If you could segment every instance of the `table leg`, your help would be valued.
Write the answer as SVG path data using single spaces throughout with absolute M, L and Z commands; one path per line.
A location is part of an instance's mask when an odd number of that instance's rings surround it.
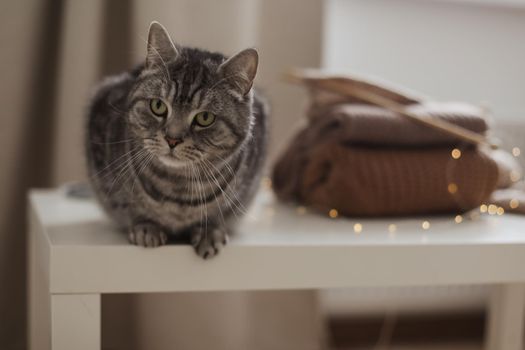
M 525 308 L 525 284 L 505 284 L 493 287 L 491 294 L 487 320 L 486 335 L 486 350 L 523 350 L 523 340 Z
M 51 296 L 51 342 L 53 350 L 100 350 L 101 346 L 101 298 L 100 294 L 55 294 Z
M 49 263 L 49 257 L 43 245 L 43 237 L 38 221 L 32 212 L 29 224 L 30 229 L 28 237 L 28 265 L 29 269 L 28 298 L 28 346 L 29 350 L 51 350 L 51 296 L 49 292 L 49 273 L 48 269 Z

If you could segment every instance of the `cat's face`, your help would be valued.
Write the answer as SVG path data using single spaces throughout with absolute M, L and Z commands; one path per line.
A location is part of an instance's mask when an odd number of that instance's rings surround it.
M 250 136 L 253 119 L 251 107 L 252 103 L 251 86 L 257 70 L 257 52 L 252 49 L 245 50 L 227 60 L 221 55 L 188 48 L 176 49 L 166 31 L 157 23 L 153 23 L 150 29 L 148 44 L 148 54 L 144 70 L 138 79 L 129 96 L 130 111 L 127 119 L 129 130 L 144 148 L 167 166 L 180 167 L 196 162 L 204 163 L 209 162 L 213 163 L 223 161 L 240 147 Z

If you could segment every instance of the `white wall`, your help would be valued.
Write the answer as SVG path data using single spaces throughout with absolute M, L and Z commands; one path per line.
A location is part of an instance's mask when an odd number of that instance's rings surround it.
M 520 1 L 506 2 L 491 1 L 385 0 L 326 0 L 322 64 L 325 68 L 372 75 L 412 88 L 440 100 L 463 100 L 478 104 L 488 105 L 496 118 L 513 119 L 525 119 L 525 9 Z

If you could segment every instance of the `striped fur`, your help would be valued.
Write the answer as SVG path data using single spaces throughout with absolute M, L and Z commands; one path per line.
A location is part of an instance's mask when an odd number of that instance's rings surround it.
M 110 216 L 128 231 L 131 243 L 148 247 L 165 244 L 170 237 L 190 240 L 199 255 L 205 258 L 214 256 L 226 242 L 233 224 L 244 212 L 255 193 L 264 159 L 266 144 L 266 108 L 259 94 L 251 88 L 257 56 L 255 51 L 244 51 L 228 60 L 223 55 L 186 47 L 174 47 L 164 29 L 157 24 L 151 24 L 148 55 L 146 62 L 133 70 L 105 80 L 98 87 L 89 109 L 87 124 L 86 148 L 90 178 L 97 197 Z M 212 112 L 216 117 L 215 123 L 206 129 L 192 124 L 192 116 L 201 111 Z M 151 112 L 148 101 L 157 97 L 166 102 L 169 112 L 165 118 L 158 117 Z M 183 141 L 172 150 L 164 138 L 168 132 L 177 134 Z

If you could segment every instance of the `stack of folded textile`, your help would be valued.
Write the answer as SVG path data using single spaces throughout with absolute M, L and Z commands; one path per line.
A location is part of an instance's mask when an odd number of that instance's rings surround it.
M 510 186 L 521 171 L 511 156 L 475 144 L 453 133 L 448 133 L 411 120 L 391 109 L 371 104 L 361 97 L 371 94 L 393 102 L 415 118 L 437 120 L 481 136 L 487 134 L 488 126 L 481 108 L 462 103 L 442 103 L 426 101 L 419 97 L 367 81 L 346 77 L 343 82 L 349 87 L 344 94 L 318 88 L 314 78 L 304 80 L 311 92 L 311 105 L 307 114 L 308 123 L 295 137 L 276 163 L 273 174 L 273 183 L 277 196 L 282 200 L 295 202 L 324 211 L 335 209 L 341 214 L 351 216 L 400 215 L 465 212 L 491 200 L 491 196 L 496 189 Z M 515 178 L 509 180 L 511 172 Z

